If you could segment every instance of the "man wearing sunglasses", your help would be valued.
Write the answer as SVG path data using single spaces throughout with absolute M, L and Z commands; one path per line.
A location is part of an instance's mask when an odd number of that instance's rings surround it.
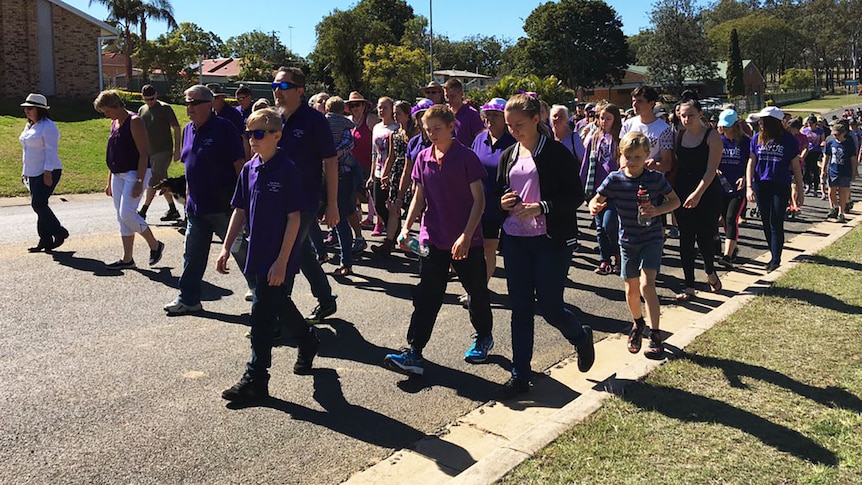
M 204 85 L 195 85 L 185 91 L 185 102 L 188 117 L 191 121 L 184 127 L 181 158 L 185 166 L 187 190 L 186 208 L 187 222 L 183 267 L 179 283 L 180 295 L 163 308 L 170 315 L 181 315 L 201 311 L 201 284 L 207 264 L 213 233 L 224 241 L 232 210 L 230 204 L 236 185 L 237 176 L 244 164 L 244 151 L 240 134 L 229 121 L 216 115 L 213 111 L 214 93 Z M 241 269 L 245 267 L 246 255 L 235 246 L 234 258 Z M 246 277 L 249 289 L 255 285 Z
M 320 323 L 337 311 L 336 297 L 311 245 L 308 232 L 317 229 L 317 214 L 323 194 L 326 198 L 325 223 L 331 228 L 336 226 L 339 221 L 337 201 L 338 175 L 338 160 L 329 125 L 323 114 L 308 106 L 302 99 L 305 91 L 305 75 L 300 69 L 292 67 L 280 67 L 272 84 L 274 102 L 283 119 L 282 135 L 278 145 L 294 162 L 300 172 L 305 193 L 301 210 L 301 222 L 299 238 L 302 242 L 301 271 L 309 283 L 314 296 L 319 303 L 306 319 L 311 323 Z M 325 179 L 325 195 L 321 189 L 324 175 Z

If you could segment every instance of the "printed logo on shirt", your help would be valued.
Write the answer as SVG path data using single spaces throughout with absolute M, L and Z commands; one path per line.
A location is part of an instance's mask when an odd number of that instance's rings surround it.
M 832 146 L 832 150 L 830 162 L 831 164 L 840 165 L 844 165 L 844 149 L 843 145 L 839 144 L 835 144 Z
M 302 138 L 304 135 L 304 130 L 297 128 L 295 129 L 293 129 L 292 133 L 293 137 L 298 138 Z
M 270 193 L 279 193 L 282 187 L 282 183 L 275 181 L 271 181 L 267 183 L 267 188 Z
M 213 145 L 214 141 L 212 138 L 204 138 L 201 143 L 205 146 L 209 146 Z
M 733 148 L 723 147 L 722 158 L 724 163 L 734 164 L 735 165 L 740 163 L 741 159 L 741 149 L 738 147 L 731 147 Z

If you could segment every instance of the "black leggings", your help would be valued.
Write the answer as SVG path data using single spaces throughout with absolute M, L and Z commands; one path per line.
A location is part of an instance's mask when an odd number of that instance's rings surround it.
M 737 195 L 733 196 L 723 196 L 723 208 L 725 237 L 729 240 L 737 241 L 739 233 L 739 219 L 746 207 L 746 200 L 744 195 Z
M 715 241 L 718 237 L 718 220 L 721 209 L 721 199 L 707 192 L 701 199 L 698 205 L 693 209 L 680 208 L 675 211 L 680 235 L 680 255 L 685 281 L 685 286 L 689 288 L 695 287 L 694 269 L 696 256 L 695 241 L 699 248 L 703 259 L 705 272 L 709 275 L 715 272 L 714 262 L 716 245 Z
M 387 204 L 389 197 L 389 189 L 383 189 L 381 179 L 376 177 L 373 180 L 372 193 L 375 211 L 381 219 L 385 227 L 388 223 L 389 219 L 389 210 Z
M 822 157 L 822 152 L 818 151 L 814 151 L 807 154 L 804 161 L 804 183 L 817 186 L 820 182 L 820 170 L 817 164 Z

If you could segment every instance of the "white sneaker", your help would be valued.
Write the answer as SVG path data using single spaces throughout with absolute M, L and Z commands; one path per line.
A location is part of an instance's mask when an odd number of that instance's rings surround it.
M 248 289 L 244 296 L 245 301 L 250 302 L 252 302 L 254 297 L 254 290 Z
M 188 305 L 182 302 L 178 296 L 177 298 L 170 303 L 164 306 L 164 310 L 170 315 L 181 315 L 201 311 L 203 306 L 199 303 L 195 305 Z

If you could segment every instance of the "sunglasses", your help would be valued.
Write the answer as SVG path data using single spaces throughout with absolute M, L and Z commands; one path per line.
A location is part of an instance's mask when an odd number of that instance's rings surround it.
M 272 82 L 272 90 L 274 91 L 280 89 L 283 91 L 301 87 L 300 85 L 284 81 L 280 82 Z
M 427 90 L 425 91 L 427 95 L 437 95 L 442 93 L 442 91 L 436 90 Z
M 244 134 L 246 138 L 253 138 L 257 140 L 263 139 L 267 133 L 276 133 L 278 130 L 262 130 L 244 130 Z
M 186 100 L 185 103 L 186 106 L 197 106 L 206 103 L 210 103 L 211 101 L 200 99 L 194 99 L 192 100 Z

